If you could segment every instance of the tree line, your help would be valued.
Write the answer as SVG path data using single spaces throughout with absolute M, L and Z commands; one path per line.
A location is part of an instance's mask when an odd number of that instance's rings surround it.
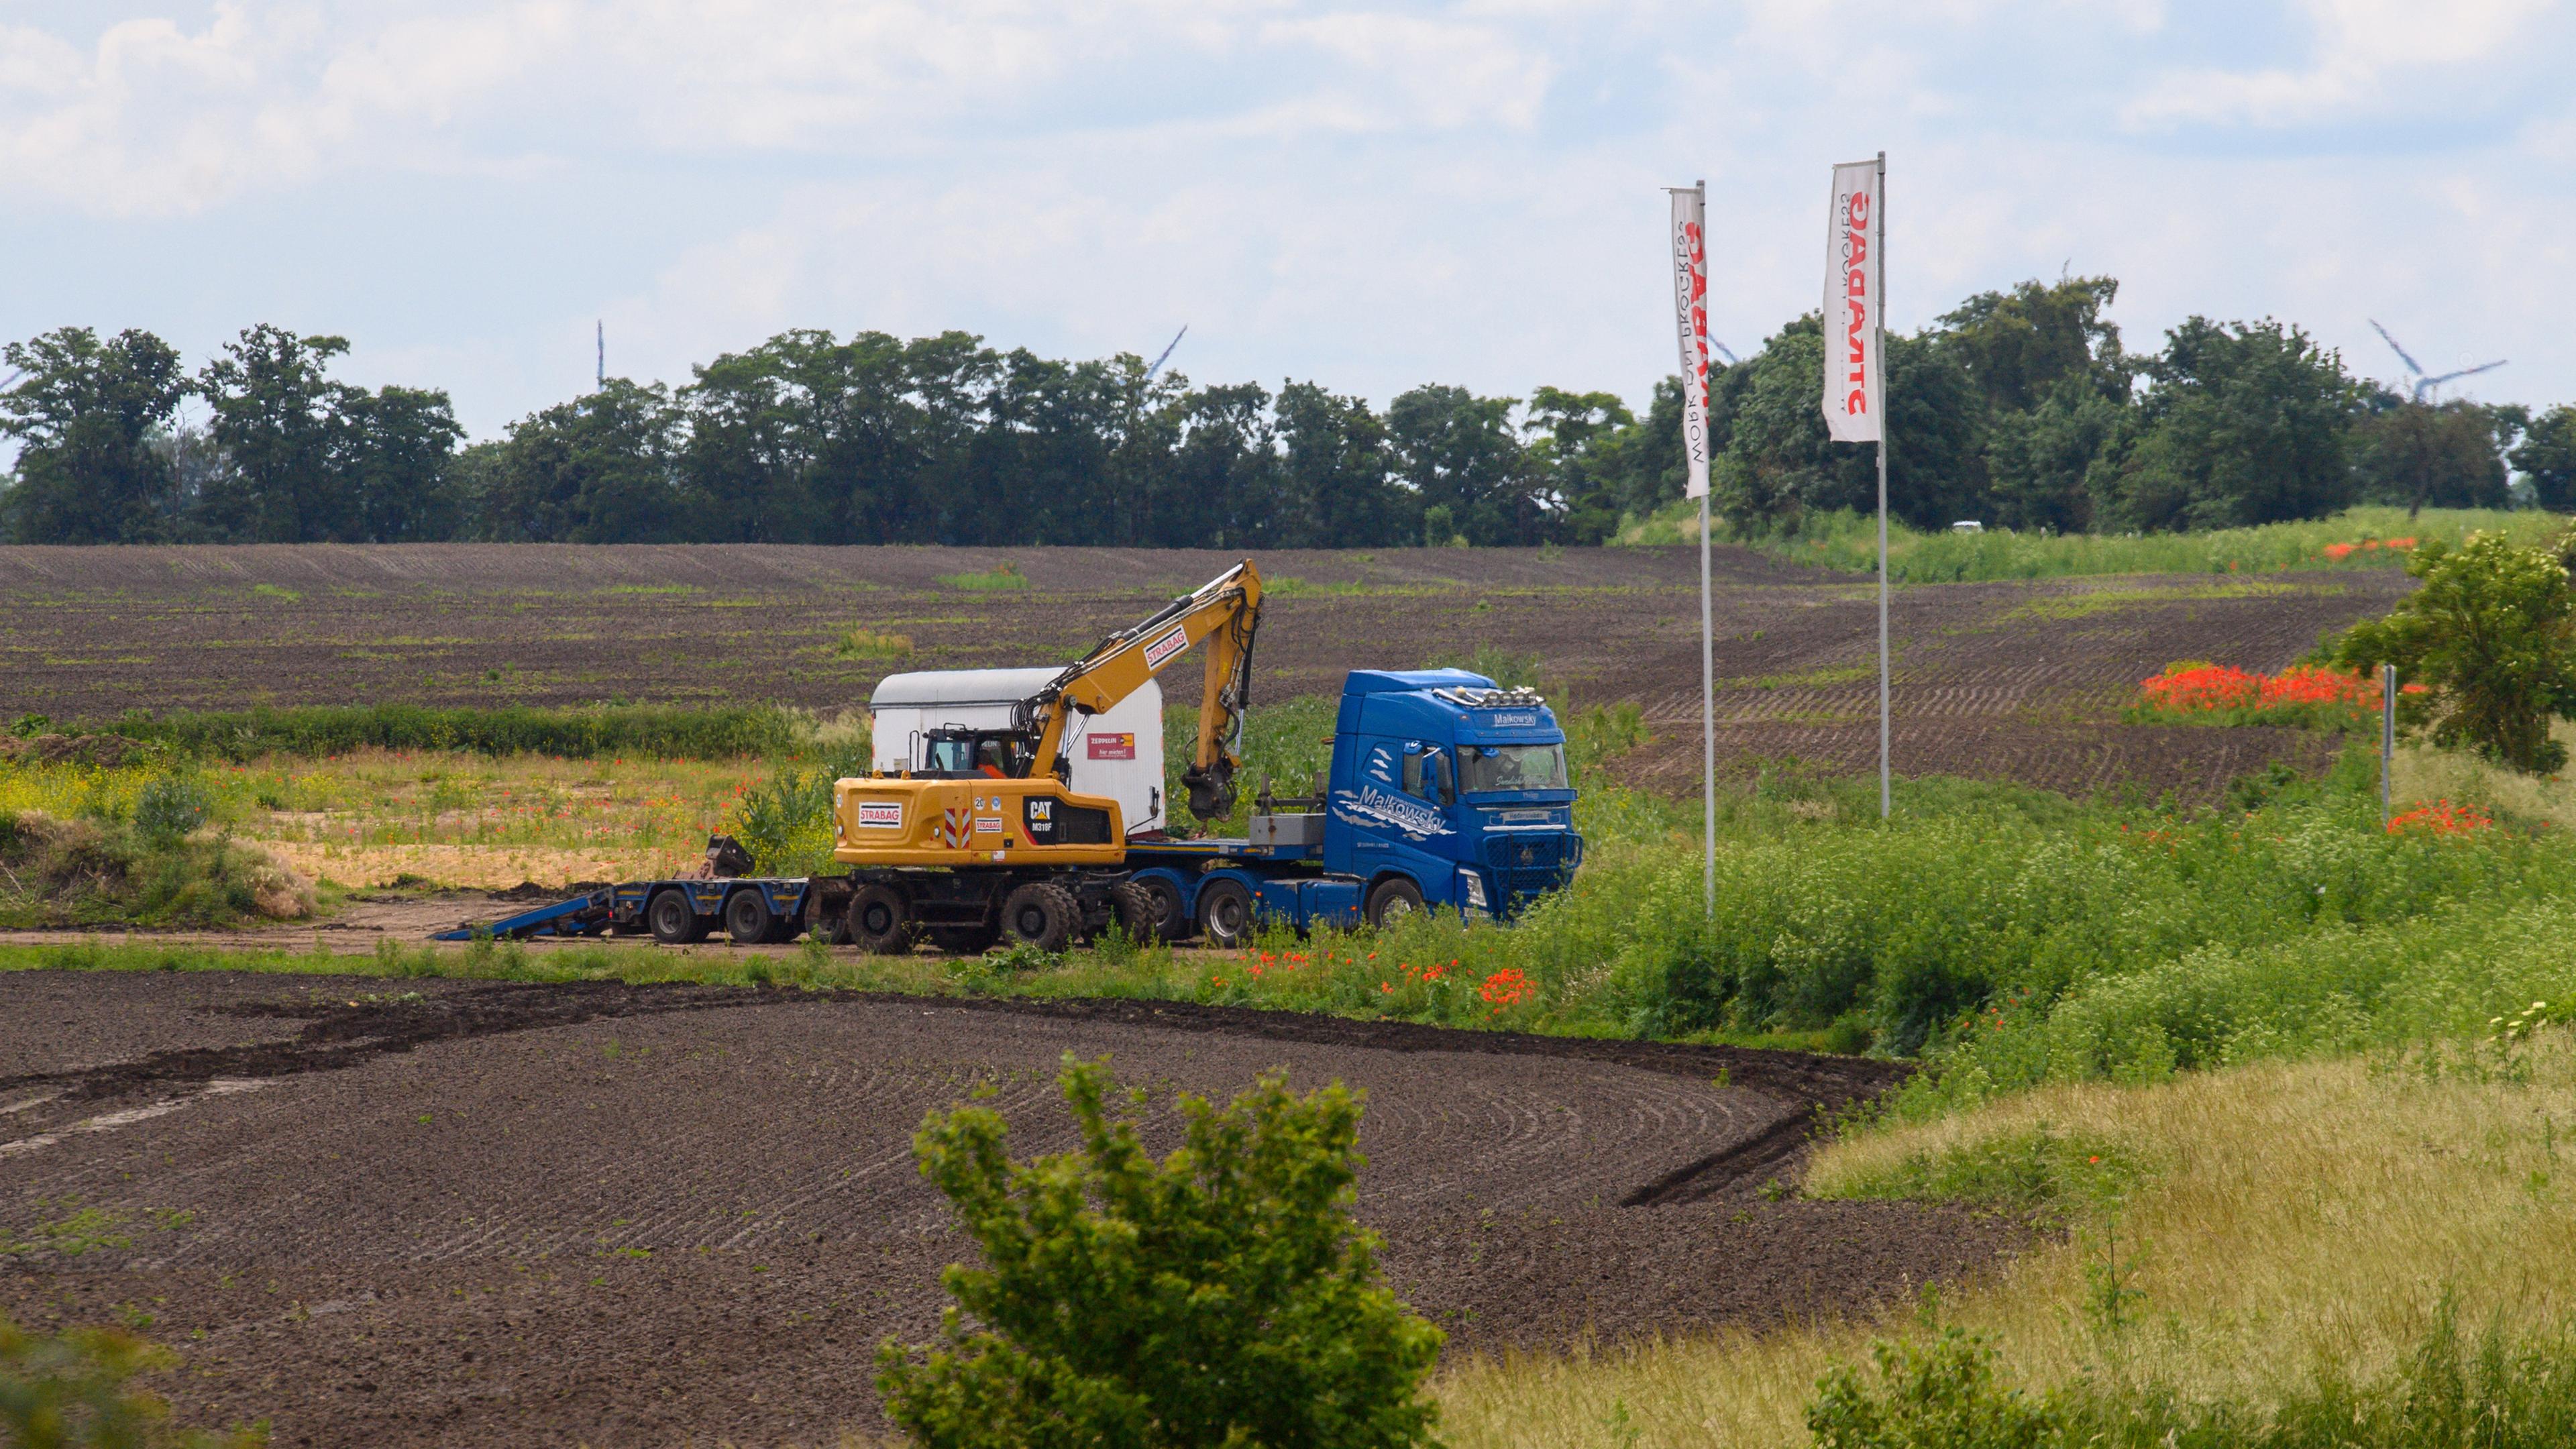
M 441 389 L 350 386 L 329 375 L 347 340 L 257 325 L 194 373 L 153 333 L 65 327 L 0 350 L 20 379 L 0 395 L 0 430 L 19 450 L 0 488 L 0 537 L 22 543 L 506 541 L 1292 547 L 1596 543 L 1683 493 L 1679 379 L 1660 382 L 1642 419 L 1615 394 L 1540 387 L 1523 400 L 1434 384 L 1399 394 L 1383 409 L 1312 382 L 1196 386 L 1133 355 L 1062 362 L 954 332 L 923 338 L 794 330 L 700 366 L 681 387 L 616 379 L 469 445 Z M 2155 354 L 2130 354 L 2106 316 L 2117 282 L 2073 277 L 1972 296 L 1928 329 L 1890 339 L 1891 508 L 1919 528 L 1965 519 L 2057 531 L 2198 529 L 2323 515 L 2353 502 L 2505 507 L 2515 468 L 2540 506 L 2576 510 L 2576 409 L 2422 402 L 2348 374 L 2339 357 L 2291 325 L 2186 320 Z M 1813 313 L 1710 377 L 1714 504 L 1737 533 L 1794 531 L 1810 511 L 1868 507 L 1876 488 L 1870 450 L 1829 444 L 1817 404 L 1824 337 Z

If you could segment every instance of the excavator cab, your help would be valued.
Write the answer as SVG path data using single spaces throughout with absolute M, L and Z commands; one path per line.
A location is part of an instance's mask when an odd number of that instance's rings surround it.
M 930 733 L 923 739 L 923 761 L 919 776 L 936 779 L 994 778 L 1026 778 L 1033 758 L 1030 740 L 1024 732 L 977 730 L 948 725 Z

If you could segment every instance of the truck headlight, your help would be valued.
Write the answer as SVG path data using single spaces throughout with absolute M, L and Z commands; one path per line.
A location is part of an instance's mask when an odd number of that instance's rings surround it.
M 1462 900 L 1468 908 L 1482 912 L 1490 912 L 1490 907 L 1482 878 L 1476 871 L 1462 868 L 1459 874 Z

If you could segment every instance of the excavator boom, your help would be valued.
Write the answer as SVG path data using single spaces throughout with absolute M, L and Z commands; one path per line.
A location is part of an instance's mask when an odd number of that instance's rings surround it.
M 1262 588 L 1258 569 L 1247 559 L 1188 595 L 1181 596 L 1141 622 L 1108 636 L 1022 705 L 1019 726 L 1035 741 L 1029 775 L 1062 774 L 1062 747 L 1070 715 L 1102 713 L 1126 698 L 1177 656 L 1204 640 L 1208 645 L 1198 733 L 1190 765 L 1184 774 L 1193 813 L 1206 820 L 1231 814 L 1243 719 L 1248 705 L 1251 654 L 1258 624 Z

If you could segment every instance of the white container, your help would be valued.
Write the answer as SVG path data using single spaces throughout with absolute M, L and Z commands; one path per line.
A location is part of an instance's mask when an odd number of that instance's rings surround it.
M 1036 668 L 906 672 L 885 677 L 871 694 L 873 768 L 887 773 L 922 768 L 926 735 L 945 726 L 990 730 L 1010 728 L 1014 705 L 1043 688 L 1061 669 Z M 1076 793 L 1112 797 L 1119 802 L 1126 833 L 1132 836 L 1166 829 L 1161 689 L 1150 680 L 1111 710 L 1090 717 L 1074 712 L 1066 724 L 1064 753 L 1071 766 L 1070 788 Z

